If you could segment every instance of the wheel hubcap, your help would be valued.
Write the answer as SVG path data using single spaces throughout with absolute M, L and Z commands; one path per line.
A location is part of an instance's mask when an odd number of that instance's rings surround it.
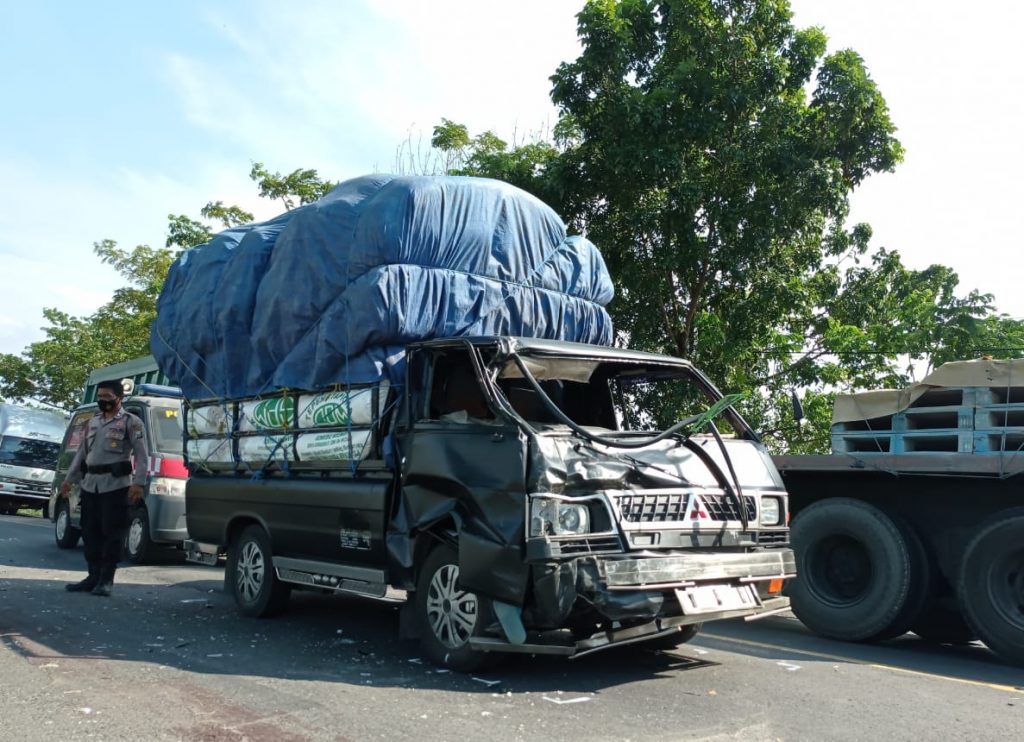
M 265 577 L 265 563 L 264 556 L 258 545 L 252 541 L 247 541 L 241 546 L 236 578 L 238 592 L 246 602 L 254 602 L 259 594 Z
M 61 509 L 57 516 L 56 527 L 56 534 L 58 539 L 64 539 L 68 526 L 68 514 L 66 510 Z
M 134 518 L 129 528 L 128 541 L 129 552 L 133 554 L 137 554 L 142 542 L 143 528 L 142 522 L 138 518 Z
M 426 602 L 426 610 L 429 624 L 435 636 L 441 644 L 450 649 L 457 649 L 465 645 L 473 633 L 477 619 L 477 599 L 474 593 L 459 589 L 457 585 L 459 570 L 456 565 L 448 564 L 437 570 L 430 581 Z

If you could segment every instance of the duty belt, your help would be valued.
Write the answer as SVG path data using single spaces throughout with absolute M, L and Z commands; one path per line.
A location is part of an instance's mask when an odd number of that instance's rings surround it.
M 114 476 L 124 476 L 132 474 L 132 467 L 131 463 L 127 461 L 96 465 L 86 465 L 87 472 L 91 474 L 110 474 Z

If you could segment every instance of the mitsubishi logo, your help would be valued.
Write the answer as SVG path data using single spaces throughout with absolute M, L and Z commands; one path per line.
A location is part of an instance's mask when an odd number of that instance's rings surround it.
M 693 494 L 688 497 L 686 509 L 683 518 L 684 521 L 690 520 L 709 519 L 710 517 L 700 496 Z

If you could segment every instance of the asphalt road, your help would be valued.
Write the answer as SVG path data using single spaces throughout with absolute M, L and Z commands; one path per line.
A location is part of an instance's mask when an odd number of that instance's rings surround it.
M 397 640 L 398 611 L 396 605 L 307 593 L 293 594 L 288 614 L 272 621 L 236 617 L 231 599 L 222 592 L 223 568 L 188 566 L 178 551 L 161 555 L 158 565 L 122 568 L 111 599 L 65 592 L 63 584 L 82 577 L 82 550 L 58 551 L 49 522 L 25 515 L 0 517 L 0 740 L 178 740 L 278 742 L 387 739 L 448 740 L 815 740 L 1014 740 L 1024 738 L 1024 671 L 1003 665 L 983 646 L 934 647 L 909 635 L 881 646 L 850 645 L 814 637 L 791 616 L 711 624 L 691 643 L 670 653 L 629 646 L 575 660 L 514 657 L 473 677 L 436 670 L 421 659 L 414 644 Z

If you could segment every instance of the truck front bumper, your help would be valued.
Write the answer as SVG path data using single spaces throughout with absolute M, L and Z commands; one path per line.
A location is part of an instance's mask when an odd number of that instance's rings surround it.
M 473 638 L 470 644 L 481 651 L 544 653 L 575 657 L 618 645 L 641 642 L 676 633 L 683 626 L 730 618 L 755 619 L 784 611 L 789 607 L 789 599 L 778 594 L 784 580 L 795 576 L 795 557 L 792 549 L 782 548 L 750 552 L 696 552 L 688 554 L 656 555 L 587 556 L 534 569 L 532 617 L 541 619 L 552 630 L 531 630 L 529 640 L 519 645 L 502 638 Z M 557 629 L 567 624 L 583 604 L 601 616 L 600 627 L 588 636 Z
M 651 556 L 597 559 L 594 564 L 604 586 L 609 590 L 625 590 L 684 587 L 702 583 L 737 580 L 748 582 L 793 577 L 796 570 L 795 554 L 789 547 L 755 552 L 739 553 L 696 553 L 679 556 Z

